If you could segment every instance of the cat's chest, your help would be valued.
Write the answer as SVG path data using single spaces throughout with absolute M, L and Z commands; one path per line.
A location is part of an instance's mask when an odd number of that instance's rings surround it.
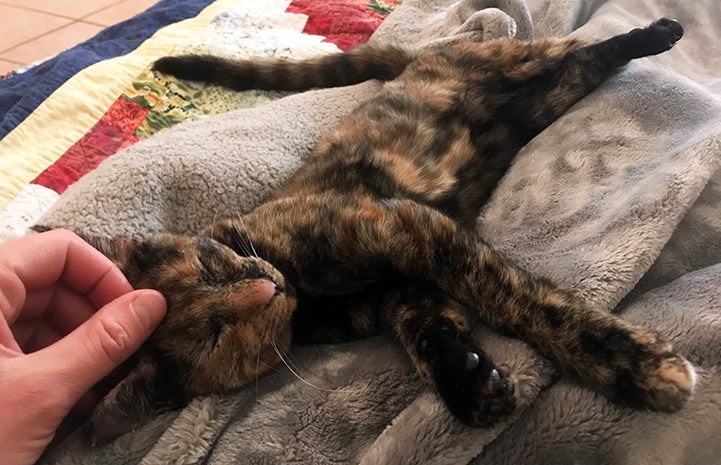
M 325 193 L 321 195 L 292 197 L 274 201 L 245 216 L 243 220 L 249 239 L 258 255 L 278 269 L 296 287 L 314 294 L 336 295 L 359 291 L 394 275 L 386 256 L 378 252 L 381 239 L 376 232 L 386 222 L 387 206 L 383 203 L 362 195 Z

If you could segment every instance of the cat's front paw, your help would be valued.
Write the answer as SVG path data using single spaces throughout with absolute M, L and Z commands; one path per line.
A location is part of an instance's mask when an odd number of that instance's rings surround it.
M 677 21 L 666 18 L 662 18 L 657 20 L 647 27 L 640 29 L 635 29 L 627 34 L 627 47 L 626 52 L 630 54 L 629 58 L 638 58 L 646 56 L 658 54 L 668 50 L 683 36 L 684 31 L 682 26 Z
M 483 351 L 479 348 L 464 334 L 459 334 L 453 329 L 445 327 L 438 332 L 435 347 L 435 353 L 430 365 L 434 383 L 438 392 L 453 415 L 467 425 L 477 427 L 490 426 L 513 411 L 516 405 L 513 382 L 498 368 L 493 363 Z
M 684 406 L 692 394 L 696 380 L 696 374 L 692 365 L 683 357 L 668 351 L 662 353 L 648 354 L 642 358 L 635 373 L 631 372 L 628 386 L 624 386 L 624 380 L 619 378 L 620 384 L 617 392 L 621 399 L 627 399 L 632 403 L 641 405 L 657 411 L 666 412 L 675 412 Z
M 648 408 L 656 411 L 671 412 L 679 410 L 691 396 L 696 380 L 696 375 L 693 367 L 685 358 L 670 351 L 670 346 L 660 339 L 656 333 L 644 330 L 628 328 L 624 330 L 606 332 L 603 339 L 597 339 L 591 344 L 591 338 L 586 338 L 584 346 L 587 353 L 600 361 L 596 373 L 606 380 L 605 384 L 612 397 L 621 403 L 640 408 Z
M 481 369 L 469 369 L 468 364 L 473 362 L 477 356 L 473 351 L 466 354 L 466 373 L 457 378 L 457 384 L 441 391 L 444 401 L 456 418 L 469 426 L 476 427 L 490 427 L 515 409 L 516 405 L 514 383 L 500 370 L 494 367 L 488 371 Z

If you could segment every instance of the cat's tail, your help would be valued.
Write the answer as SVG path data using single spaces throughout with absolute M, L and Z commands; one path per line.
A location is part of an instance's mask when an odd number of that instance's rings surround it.
M 313 88 L 337 87 L 359 83 L 370 79 L 391 80 L 401 74 L 413 58 L 413 54 L 405 49 L 393 46 L 381 46 L 363 45 L 347 52 L 331 54 L 303 60 L 295 60 L 272 58 L 253 60 L 234 60 L 205 55 L 190 55 L 162 58 L 154 63 L 153 69 L 160 72 L 173 75 L 179 78 L 217 84 L 233 90 L 246 90 L 253 89 L 298 91 Z

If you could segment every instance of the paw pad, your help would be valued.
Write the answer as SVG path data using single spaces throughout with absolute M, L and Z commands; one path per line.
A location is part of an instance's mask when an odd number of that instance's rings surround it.
M 666 18 L 661 18 L 654 23 L 654 25 L 661 26 L 666 29 L 667 29 L 671 43 L 675 43 L 682 37 L 684 32 L 683 28 L 680 23 L 675 20 Z

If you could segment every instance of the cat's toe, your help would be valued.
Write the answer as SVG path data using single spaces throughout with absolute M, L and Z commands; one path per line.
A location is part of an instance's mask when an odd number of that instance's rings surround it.
M 620 362 L 614 377 L 615 396 L 620 401 L 629 405 L 664 412 L 674 412 L 680 409 L 692 395 L 696 381 L 696 374 L 694 368 L 685 358 L 670 351 L 670 347 L 653 332 L 636 331 L 631 338 L 632 344 L 616 359 Z
M 501 369 L 497 368 L 484 351 L 476 345 L 468 330 L 447 322 L 430 328 L 425 334 L 421 357 L 427 361 L 428 372 L 438 393 L 452 414 L 461 421 L 469 426 L 480 427 L 490 426 L 514 410 L 516 404 L 514 383 Z
M 636 387 L 643 403 L 650 409 L 665 412 L 674 412 L 683 407 L 692 394 L 696 380 L 696 374 L 692 365 L 684 357 L 668 352 L 652 359 L 641 368 L 641 376 L 637 379 Z
M 659 29 L 660 34 L 661 34 L 668 38 L 670 46 L 682 38 L 684 32 L 683 28 L 680 23 L 675 20 L 667 18 L 662 18 L 652 23 L 651 28 L 655 27 Z
M 683 35 L 683 28 L 677 21 L 665 18 L 653 22 L 649 27 L 645 29 L 645 39 L 643 42 L 643 48 L 645 48 L 647 54 L 655 54 L 663 52 L 670 49 Z
M 645 28 L 635 29 L 631 31 L 625 36 L 623 45 L 624 53 L 631 59 L 658 54 L 666 51 L 673 47 L 676 42 L 682 38 L 684 32 L 681 24 L 674 20 L 665 18 L 661 18 Z
M 672 412 L 679 410 L 691 397 L 696 380 L 696 374 L 694 368 L 685 358 L 670 351 L 670 345 L 663 341 L 656 332 L 635 328 L 613 329 L 607 328 L 600 334 L 587 334 L 583 340 L 584 358 L 580 365 L 580 372 L 585 372 L 584 377 L 619 403 L 637 408 L 646 408 L 657 411 Z M 595 358 L 596 363 L 588 363 Z
M 493 424 L 514 410 L 516 403 L 514 395 L 515 389 L 514 383 L 500 370 L 492 365 L 482 352 L 470 351 L 464 354 L 460 353 L 456 355 L 455 360 L 445 366 L 451 370 L 446 370 L 442 373 L 437 373 L 435 382 L 439 393 L 453 415 L 467 425 L 477 427 L 485 427 Z
M 490 374 L 488 379 L 482 387 L 480 395 L 476 398 L 474 403 L 467 410 L 468 414 L 463 416 L 459 415 L 460 419 L 470 426 L 479 427 L 491 426 L 503 417 L 511 413 L 515 408 L 516 403 L 514 395 L 515 387 L 512 380 L 502 375 L 497 369 L 493 369 Z

